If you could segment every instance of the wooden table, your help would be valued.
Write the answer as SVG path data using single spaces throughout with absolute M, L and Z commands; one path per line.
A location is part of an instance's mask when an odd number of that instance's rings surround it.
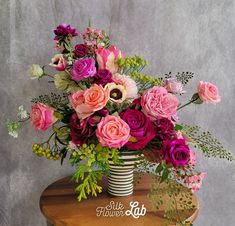
M 40 208 L 48 223 L 48 225 L 59 226 L 109 226 L 152 226 L 150 225 L 159 226 L 163 226 L 164 224 L 163 211 L 153 212 L 149 201 L 147 195 L 150 185 L 150 178 L 146 173 L 142 178 L 139 184 L 135 187 L 133 195 L 125 197 L 115 197 L 110 195 L 106 192 L 107 188 L 107 180 L 105 177 L 100 183 L 103 188 L 103 192 L 96 197 L 90 196 L 88 199 L 78 203 L 76 199 L 76 194 L 74 191 L 76 184 L 70 181 L 70 177 L 63 178 L 49 185 L 43 192 L 40 199 Z M 141 207 L 143 203 L 147 210 L 146 216 L 140 216 L 137 220 L 131 216 L 114 217 L 97 216 L 96 207 L 104 207 L 110 204 L 111 200 L 116 203 L 121 202 L 125 207 L 125 209 L 130 209 L 130 201 L 138 201 Z M 199 204 L 195 196 L 193 194 L 193 202 L 196 207 L 194 211 L 189 214 L 188 219 L 194 221 L 197 216 L 199 209 Z

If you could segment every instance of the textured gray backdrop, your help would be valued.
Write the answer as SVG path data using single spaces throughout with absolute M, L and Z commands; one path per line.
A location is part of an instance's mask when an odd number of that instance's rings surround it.
M 0 0 L 0 27 L 1 41 L 0 68 L 1 75 L 0 89 L 1 117 L 0 180 L 0 226 L 45 226 L 45 221 L 40 212 L 38 204 L 40 194 L 46 186 L 55 180 L 72 172 L 68 164 L 62 168 L 59 163 L 36 158 L 31 152 L 31 144 L 40 140 L 44 135 L 32 131 L 29 126 L 25 126 L 18 140 L 10 138 L 4 128 L 4 124 L 7 118 L 14 117 L 17 108 L 21 103 L 30 108 L 29 100 L 43 92 L 47 92 L 49 85 L 43 81 L 39 83 L 30 80 L 27 73 L 28 65 L 34 63 L 47 64 L 53 53 L 53 30 L 60 22 L 67 22 L 77 27 L 81 33 L 90 18 L 95 26 L 106 29 L 114 43 L 128 54 L 138 53 L 151 62 L 146 72 L 156 75 L 161 75 L 170 71 L 174 73 L 187 70 L 195 72 L 194 82 L 201 80 L 211 81 L 217 84 L 221 92 L 223 102 L 215 106 L 193 106 L 181 112 L 182 119 L 186 122 L 199 123 L 204 129 L 209 129 L 234 153 L 234 142 L 233 137 L 235 130 L 234 114 L 235 82 L 234 76 L 235 66 L 235 1 L 231 0 L 75 0 L 39 0 Z M 197 226 L 235 226 L 235 217 L 234 213 L 235 205 L 235 169 L 234 164 L 218 160 L 207 160 L 201 158 L 199 167 L 208 174 L 202 189 L 198 194 L 201 207 L 201 212 L 195 224 Z M 195 84 L 188 86 L 189 97 L 195 90 Z

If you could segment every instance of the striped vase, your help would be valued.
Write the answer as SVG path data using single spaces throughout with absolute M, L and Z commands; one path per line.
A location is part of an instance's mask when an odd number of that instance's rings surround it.
M 133 192 L 133 173 L 135 165 L 141 162 L 142 157 L 140 156 L 140 152 L 136 151 L 123 151 L 125 152 L 121 152 L 120 159 L 122 160 L 122 164 L 121 165 L 117 165 L 115 164 L 111 161 L 109 161 L 110 167 L 110 173 L 108 176 L 108 193 L 115 196 L 127 196 L 132 194 Z

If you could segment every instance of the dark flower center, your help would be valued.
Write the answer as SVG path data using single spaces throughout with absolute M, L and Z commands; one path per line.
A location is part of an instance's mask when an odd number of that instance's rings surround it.
M 117 100 L 121 99 L 122 97 L 122 93 L 119 89 L 115 88 L 116 89 L 111 90 L 110 95 L 111 98 Z

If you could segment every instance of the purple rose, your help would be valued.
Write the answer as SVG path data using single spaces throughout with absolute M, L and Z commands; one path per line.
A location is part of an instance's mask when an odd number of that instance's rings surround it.
M 109 83 L 113 82 L 112 78 L 112 74 L 109 70 L 105 69 L 101 69 L 99 70 L 98 70 L 94 77 L 94 82 L 99 85 L 102 84 L 100 85 L 104 86 L 108 83 Z
M 78 35 L 78 34 L 75 28 L 71 27 L 71 26 L 64 23 L 63 23 L 58 26 L 57 27 L 54 31 L 55 36 L 56 35 L 54 39 L 55 40 L 59 40 L 60 38 L 65 36 L 69 34 L 73 37 Z
M 147 144 L 149 142 L 155 137 L 155 131 L 156 129 L 154 124 L 150 120 L 143 112 L 133 109 L 128 109 L 120 114 L 120 117 L 129 125 L 131 138 L 130 139 L 126 144 L 127 147 L 135 150 L 144 148 Z
M 163 141 L 162 147 L 162 151 L 166 164 L 171 164 L 175 167 L 180 166 L 186 166 L 189 160 L 190 156 L 190 150 L 186 143 L 184 139 L 179 139 L 175 138 L 171 140 L 167 140 Z
M 91 126 L 87 121 L 87 119 L 83 120 L 79 120 L 79 119 L 76 112 L 71 116 L 69 124 L 70 128 L 70 136 L 73 143 L 77 145 L 82 145 L 82 144 L 87 142 L 87 140 L 95 134 L 96 126 Z
M 163 119 L 158 119 L 156 122 L 157 127 L 156 128 L 156 137 L 157 137 L 163 140 L 169 139 L 174 135 L 176 134 L 173 123 L 171 122 L 172 121 L 166 118 L 161 118 Z
M 90 58 L 86 58 L 86 59 L 75 60 L 75 61 L 71 70 L 71 78 L 76 81 L 79 81 L 85 78 L 91 77 L 95 75 L 96 71 L 95 63 L 94 59 Z
M 88 50 L 86 46 L 87 45 L 81 44 L 77 44 L 75 47 L 74 54 L 75 52 L 75 56 L 79 57 L 83 57 L 87 55 L 88 54 Z

